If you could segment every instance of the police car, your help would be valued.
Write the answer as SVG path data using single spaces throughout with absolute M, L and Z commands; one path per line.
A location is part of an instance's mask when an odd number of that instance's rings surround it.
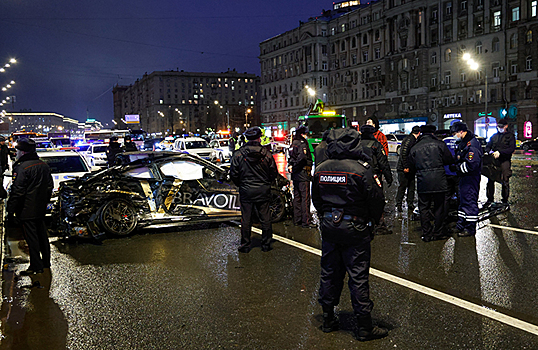
M 209 160 L 211 156 L 212 150 L 208 142 L 204 139 L 200 137 L 188 137 L 184 138 L 178 138 L 175 140 L 173 150 L 185 153 L 193 154 L 199 156 L 204 159 Z
M 61 182 L 75 178 L 91 172 L 92 169 L 83 155 L 75 151 L 69 150 L 65 151 L 37 152 L 40 159 L 49 165 L 54 183 L 53 194 L 51 200 L 46 209 L 50 210 L 57 199 L 56 194 L 59 188 Z
M 106 152 L 108 145 L 103 143 L 94 144 L 90 145 L 87 150 L 85 155 L 88 162 L 90 166 L 96 166 L 101 167 L 107 165 L 107 157 Z
M 230 160 L 232 154 L 229 150 L 229 139 L 215 139 L 210 142 L 209 146 L 213 149 L 210 157 L 211 161 L 218 161 L 222 163 L 228 160 Z
M 399 156 L 401 144 L 403 140 L 407 135 L 408 134 L 387 134 L 386 136 L 388 144 L 389 152 L 390 153 L 397 153 Z

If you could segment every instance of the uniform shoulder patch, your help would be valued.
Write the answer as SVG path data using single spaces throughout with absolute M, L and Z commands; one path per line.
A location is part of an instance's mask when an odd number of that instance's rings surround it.
M 468 141 L 467 146 L 470 147 L 471 145 L 471 141 Z
M 468 155 L 468 159 L 471 160 L 474 158 L 474 152 L 469 152 Z
M 319 179 L 319 183 L 324 184 L 347 184 L 347 174 L 320 174 Z

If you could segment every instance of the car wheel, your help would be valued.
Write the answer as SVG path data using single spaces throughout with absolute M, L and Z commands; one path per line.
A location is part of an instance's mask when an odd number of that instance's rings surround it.
M 526 144 L 522 146 L 522 149 L 525 151 L 529 151 L 530 148 L 528 144 Z
M 271 190 L 270 208 L 271 218 L 272 222 L 276 222 L 280 221 L 284 218 L 286 209 L 285 206 L 285 201 L 282 195 L 275 190 Z
M 400 155 L 400 146 L 398 146 L 396 151 L 397 155 Z
M 127 236 L 133 232 L 137 225 L 137 214 L 132 205 L 126 201 L 121 199 L 112 199 L 99 208 L 98 213 L 98 218 L 100 226 L 109 234 L 115 236 Z

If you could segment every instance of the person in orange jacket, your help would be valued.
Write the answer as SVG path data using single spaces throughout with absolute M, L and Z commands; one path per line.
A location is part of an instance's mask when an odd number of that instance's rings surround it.
M 379 130 L 379 122 L 377 118 L 378 117 L 372 116 L 366 120 L 366 124 L 375 127 L 376 131 L 373 135 L 382 145 L 386 156 L 388 157 L 389 152 L 387 139 L 385 135 Z

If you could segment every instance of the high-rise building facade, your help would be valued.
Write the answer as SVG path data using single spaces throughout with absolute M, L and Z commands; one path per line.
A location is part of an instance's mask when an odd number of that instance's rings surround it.
M 332 11 L 324 11 L 321 16 L 310 19 L 296 28 L 260 43 L 261 83 L 260 87 L 262 116 L 265 123 L 286 121 L 293 127 L 298 115 L 305 113 L 311 100 L 303 86 L 315 85 L 317 95 L 332 108 L 361 124 L 370 115 L 377 115 L 388 132 L 408 131 L 413 124 L 427 122 L 445 130 L 456 119 L 462 120 L 482 136 L 492 136 L 497 118 L 508 117 L 520 139 L 536 137 L 538 122 L 538 48 L 537 41 L 538 21 L 536 0 L 475 0 L 471 1 L 387 0 L 360 5 L 355 2 L 335 3 Z
M 125 115 L 139 115 L 139 127 L 149 133 L 171 135 L 191 132 L 196 133 L 204 133 L 207 128 L 218 130 L 241 128 L 259 122 L 258 98 L 257 91 L 260 79 L 255 74 L 239 73 L 233 70 L 221 73 L 206 73 L 175 71 L 158 71 L 145 75 L 130 86 L 115 86 L 113 90 L 114 100 L 114 121 L 118 128 L 124 128 L 133 124 L 126 124 Z

